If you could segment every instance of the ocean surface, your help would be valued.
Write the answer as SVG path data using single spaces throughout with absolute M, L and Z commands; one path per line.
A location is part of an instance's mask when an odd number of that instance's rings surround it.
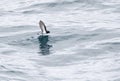
M 0 81 L 120 81 L 120 0 L 0 0 Z M 42 35 L 38 24 L 40 20 L 44 21 L 47 26 L 47 29 L 52 33 Z

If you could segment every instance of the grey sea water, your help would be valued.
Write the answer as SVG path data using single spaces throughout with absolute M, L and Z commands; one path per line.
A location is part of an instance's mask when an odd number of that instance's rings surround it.
M 120 81 L 120 0 L 0 0 L 0 81 Z M 39 26 L 38 24 L 39 20 L 43 20 L 47 26 L 47 28 L 52 32 L 49 34 L 45 34 L 42 36 L 40 32 Z

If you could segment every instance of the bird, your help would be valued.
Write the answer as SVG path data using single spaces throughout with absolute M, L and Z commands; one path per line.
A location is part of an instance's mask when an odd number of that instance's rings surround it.
M 41 31 L 43 35 L 44 29 L 46 33 L 50 33 L 51 32 L 47 30 L 46 26 L 42 20 L 39 21 L 39 26 L 41 30 Z

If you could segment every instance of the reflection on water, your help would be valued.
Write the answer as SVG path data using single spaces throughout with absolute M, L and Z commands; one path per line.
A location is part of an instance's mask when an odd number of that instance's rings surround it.
M 40 45 L 39 47 L 41 52 L 39 52 L 43 55 L 49 55 L 50 53 L 50 48 L 53 46 L 48 44 L 49 40 L 49 36 L 47 35 L 40 35 L 38 38 Z

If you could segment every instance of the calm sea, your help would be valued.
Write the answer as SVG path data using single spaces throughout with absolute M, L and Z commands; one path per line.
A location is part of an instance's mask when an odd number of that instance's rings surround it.
M 0 0 L 0 81 L 120 81 L 120 0 Z M 38 24 L 39 20 L 44 21 L 48 29 L 52 33 L 42 35 Z

